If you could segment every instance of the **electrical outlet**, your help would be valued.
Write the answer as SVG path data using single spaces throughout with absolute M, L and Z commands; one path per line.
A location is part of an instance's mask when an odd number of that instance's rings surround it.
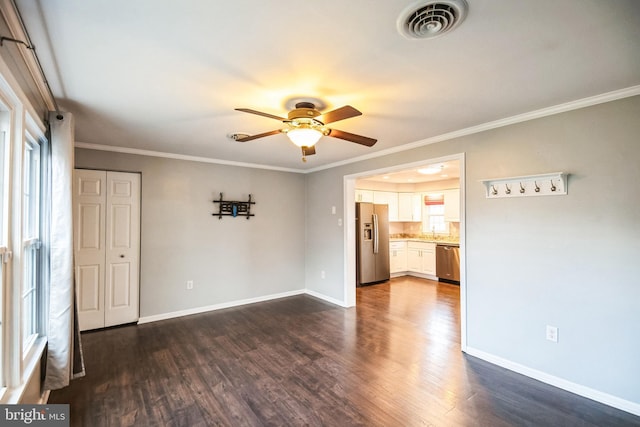
M 554 326 L 547 325 L 546 328 L 546 339 L 553 342 L 557 343 L 558 341 L 558 328 Z
M 186 282 L 186 287 L 188 290 L 192 290 L 193 288 L 193 284 L 194 284 L 192 280 L 190 280 Z
M 320 274 L 321 278 L 321 279 L 325 279 L 326 278 L 326 274 L 324 270 L 322 270 Z

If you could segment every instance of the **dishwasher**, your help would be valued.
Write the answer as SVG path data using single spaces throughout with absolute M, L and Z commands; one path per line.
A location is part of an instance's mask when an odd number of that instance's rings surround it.
M 440 281 L 448 282 L 458 284 L 460 283 L 460 267 L 459 246 L 445 245 L 438 244 L 436 247 L 436 275 Z

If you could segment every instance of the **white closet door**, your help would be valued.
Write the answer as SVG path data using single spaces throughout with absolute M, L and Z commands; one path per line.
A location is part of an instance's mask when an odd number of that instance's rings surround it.
M 113 172 L 107 172 L 106 246 L 105 319 L 105 326 L 109 326 L 137 321 L 139 316 L 139 305 L 138 301 L 139 293 L 139 250 L 140 228 L 140 174 Z
M 106 200 L 105 193 L 106 171 L 75 170 L 73 183 L 74 229 L 74 249 L 80 330 L 86 330 L 104 327 L 105 243 L 105 210 Z
M 139 261 L 140 239 L 140 174 L 75 169 L 74 174 L 74 236 L 76 276 L 78 295 L 79 326 L 81 331 L 137 321 L 139 317 Z

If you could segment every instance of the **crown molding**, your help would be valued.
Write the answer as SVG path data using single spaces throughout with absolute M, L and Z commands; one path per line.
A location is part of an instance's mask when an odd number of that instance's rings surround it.
M 278 167 L 266 165 L 250 163 L 231 161 L 198 156 L 185 155 L 172 153 L 123 147 L 79 142 L 76 141 L 73 147 L 93 150 L 106 151 L 146 156 L 157 157 L 196 162 L 225 165 L 258 169 L 297 173 L 305 173 L 306 171 L 298 169 Z
M 549 107 L 489 122 L 398 146 L 342 161 L 329 164 L 310 169 L 300 169 L 276 167 L 267 165 L 231 161 L 197 156 L 193 156 L 107 145 L 76 142 L 74 147 L 96 150 L 108 151 L 190 161 L 278 171 L 307 174 L 312 173 L 362 161 L 381 157 L 421 147 L 510 125 L 524 122 L 583 108 L 630 97 L 640 95 L 640 84 L 626 88 Z
M 573 101 L 493 121 L 455 131 L 428 138 L 411 143 L 375 152 L 343 161 L 337 162 L 304 171 L 310 173 L 384 156 L 413 149 L 432 144 L 486 131 L 506 126 L 549 116 L 596 105 L 630 97 L 640 95 L 640 84 L 626 88 Z

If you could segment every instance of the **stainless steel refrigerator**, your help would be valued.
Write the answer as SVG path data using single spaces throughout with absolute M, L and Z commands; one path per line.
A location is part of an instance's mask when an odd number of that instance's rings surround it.
M 369 203 L 356 203 L 356 228 L 357 232 L 356 241 L 356 280 L 358 286 L 373 283 L 385 281 L 390 279 L 389 238 L 388 205 L 384 205 Z

